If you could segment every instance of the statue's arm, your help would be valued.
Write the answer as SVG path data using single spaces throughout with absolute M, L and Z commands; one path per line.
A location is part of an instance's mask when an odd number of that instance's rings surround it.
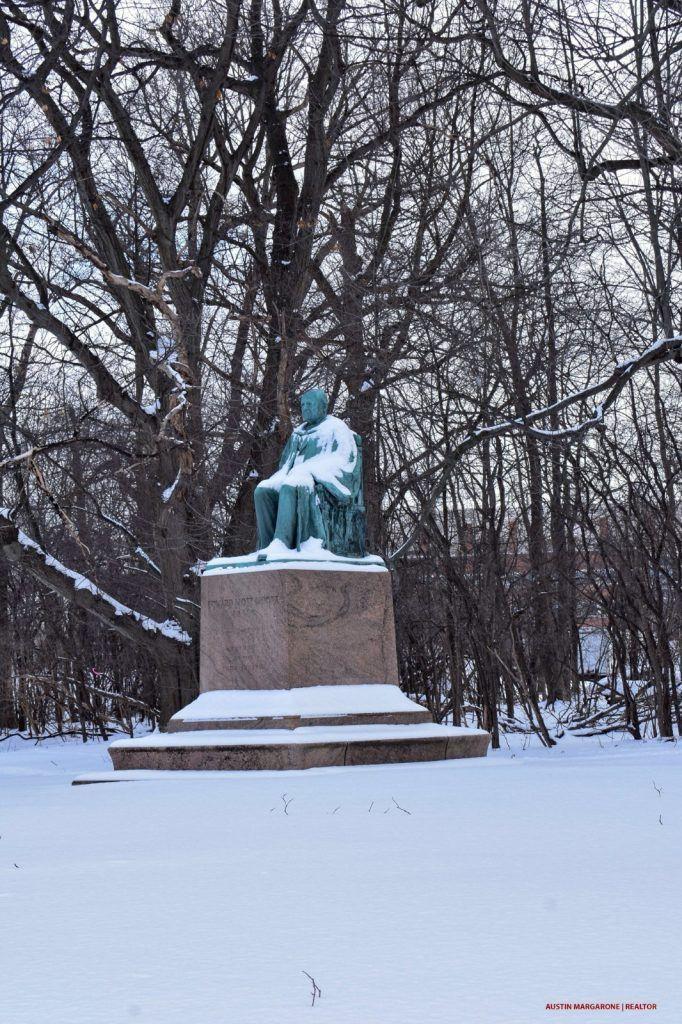
M 361 487 L 361 475 L 358 456 L 358 451 L 354 435 L 349 431 L 350 438 L 345 439 L 350 442 L 352 466 L 349 468 L 346 461 L 347 455 L 340 457 L 338 468 L 331 475 L 315 473 L 315 467 L 313 462 L 312 470 L 317 486 L 321 488 L 334 498 L 338 503 L 343 505 L 347 504 L 358 494 Z M 332 455 L 336 453 L 341 446 L 336 438 L 332 446 Z

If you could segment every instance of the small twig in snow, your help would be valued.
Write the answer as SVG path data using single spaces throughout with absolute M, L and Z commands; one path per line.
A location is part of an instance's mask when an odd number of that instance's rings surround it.
M 322 993 L 314 978 L 310 974 L 304 970 L 302 972 L 310 981 L 312 985 L 311 995 L 312 997 L 311 1006 L 315 1005 L 316 998 L 320 998 Z
M 391 798 L 397 809 L 408 815 L 411 815 L 411 812 L 408 810 L 399 805 L 393 796 L 392 798 Z
M 284 811 L 285 815 L 288 815 L 288 807 L 294 798 L 286 799 L 287 795 L 288 794 L 284 793 L 281 798 L 284 806 Z
M 660 798 L 662 794 L 662 788 L 660 788 L 656 785 L 655 780 L 651 780 L 654 787 Z

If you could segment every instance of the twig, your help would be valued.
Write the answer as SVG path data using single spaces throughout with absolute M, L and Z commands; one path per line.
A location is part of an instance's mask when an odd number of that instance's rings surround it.
M 312 985 L 311 995 L 312 997 L 311 1006 L 315 1005 L 316 998 L 321 998 L 322 993 L 314 978 L 306 971 L 304 969 L 302 972 L 310 981 Z

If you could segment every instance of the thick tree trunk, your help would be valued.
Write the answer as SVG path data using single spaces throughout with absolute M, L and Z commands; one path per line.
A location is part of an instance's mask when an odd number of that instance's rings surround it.
M 15 710 L 14 701 L 12 638 L 9 602 L 10 598 L 9 566 L 0 555 L 0 732 L 17 728 L 18 722 Z

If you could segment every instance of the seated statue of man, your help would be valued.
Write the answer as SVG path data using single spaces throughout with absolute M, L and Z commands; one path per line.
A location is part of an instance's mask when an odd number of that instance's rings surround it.
M 343 421 L 327 413 L 328 401 L 326 393 L 318 388 L 305 393 L 301 399 L 302 424 L 295 428 L 284 449 L 277 472 L 257 485 L 254 497 L 258 531 L 258 548 L 272 554 L 287 549 L 298 548 L 307 541 L 317 539 L 319 545 L 334 551 L 334 537 L 329 537 L 320 505 L 320 497 L 342 507 L 351 504 L 362 491 L 361 468 L 355 435 Z

